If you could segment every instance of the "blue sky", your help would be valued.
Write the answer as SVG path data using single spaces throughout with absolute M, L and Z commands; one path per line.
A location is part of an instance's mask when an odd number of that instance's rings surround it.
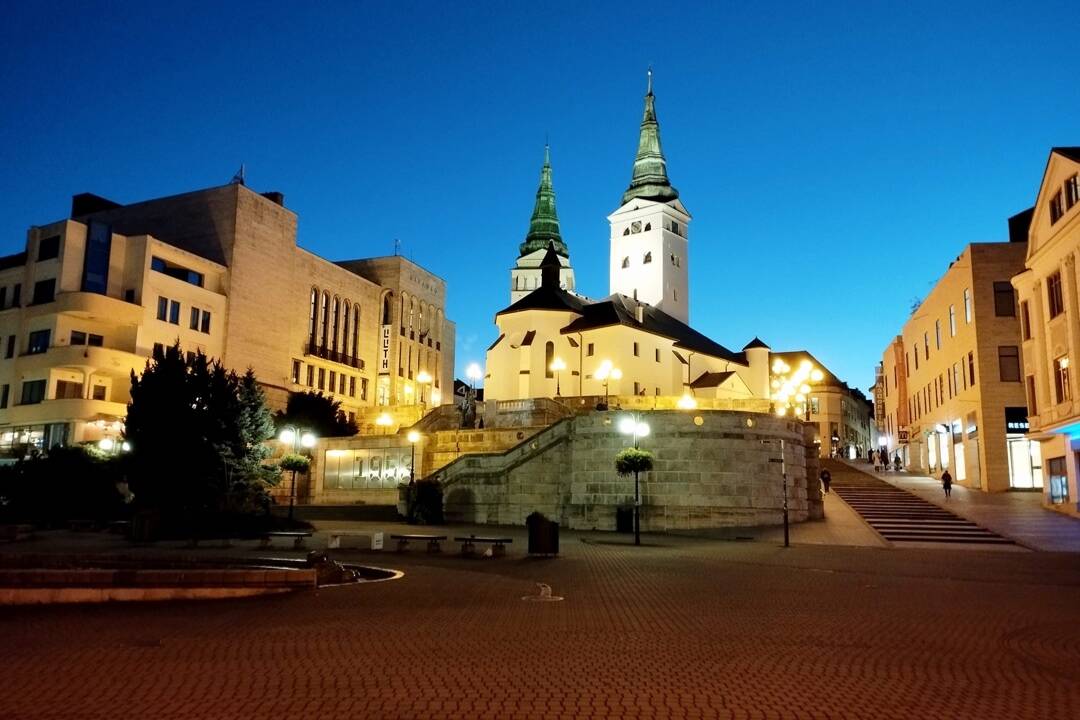
M 397 237 L 404 253 L 449 281 L 448 316 L 458 323 L 458 367 L 480 360 L 494 335 L 493 314 L 508 303 L 509 271 L 527 228 L 546 136 L 550 137 L 559 214 L 582 292 L 607 295 L 608 215 L 629 181 L 648 64 L 654 65 L 658 115 L 670 174 L 694 218 L 690 232 L 691 320 L 695 327 L 735 350 L 757 334 L 777 350 L 808 348 L 839 376 L 865 389 L 883 349 L 905 320 L 913 299 L 923 296 L 967 242 L 1006 239 L 1006 217 L 1032 204 L 1050 146 L 1080 144 L 1074 5 L 1063 3 L 693 3 L 318 3 L 261 4 L 21 3 L 7 7 L 0 51 L 0 253 L 20 250 L 27 227 L 65 217 L 72 194 L 88 190 L 125 203 L 227 182 L 243 161 L 253 190 L 281 190 L 299 220 L 299 243 L 331 259 L 389 254 Z

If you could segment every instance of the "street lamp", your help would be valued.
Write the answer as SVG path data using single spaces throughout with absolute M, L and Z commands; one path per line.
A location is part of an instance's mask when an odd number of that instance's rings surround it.
M 794 371 L 784 360 L 777 358 L 772 365 L 771 398 L 777 415 L 783 417 L 790 411 L 794 417 L 804 416 L 805 421 L 810 421 L 810 413 L 811 399 L 809 395 L 812 389 L 810 383 L 819 383 L 825 375 L 809 361 L 804 359 Z
M 779 462 L 781 466 L 783 493 L 783 504 L 782 508 L 783 516 L 784 540 L 784 547 L 789 547 L 789 513 L 787 483 L 785 456 L 785 442 L 783 438 L 776 439 L 765 439 L 760 441 L 762 444 L 779 443 L 780 449 L 780 459 L 769 459 L 770 463 Z
M 677 405 L 679 409 L 689 410 L 696 409 L 697 405 L 696 399 L 687 392 L 678 400 Z
M 294 427 L 285 427 L 280 432 L 279 439 L 284 445 L 291 446 L 293 454 L 298 454 L 301 448 L 310 449 L 316 445 L 317 439 L 314 433 Z M 288 518 L 291 524 L 293 519 L 296 490 L 296 470 L 293 470 L 290 492 L 290 500 Z
M 375 425 L 381 428 L 386 428 L 385 432 L 389 432 L 388 428 L 394 423 L 391 417 L 388 413 L 384 412 L 377 417 L 375 421 Z
M 559 357 L 555 357 L 550 365 L 550 370 L 555 373 L 557 383 L 556 388 L 556 395 L 557 397 L 561 395 L 560 386 L 560 375 L 561 371 L 566 369 L 566 363 Z
M 469 365 L 466 370 L 466 375 L 470 382 L 470 389 L 475 390 L 475 386 L 478 381 L 481 380 L 483 376 L 483 372 L 479 364 L 474 362 Z
M 594 374 L 595 378 L 603 382 L 605 395 L 604 402 L 604 409 L 606 410 L 608 406 L 609 384 L 609 380 L 619 380 L 622 376 L 622 371 L 612 366 L 611 360 L 604 360 Z
M 642 421 L 639 414 L 635 413 L 634 415 L 625 417 L 620 420 L 618 428 L 620 433 L 633 436 L 634 449 L 639 449 L 639 439 L 648 436 L 650 432 L 650 427 L 647 422 Z M 641 501 L 639 473 L 635 468 L 634 475 L 634 525 L 635 545 L 640 545 L 640 511 Z
M 423 408 L 425 404 L 424 399 L 424 386 L 432 382 L 432 376 L 425 370 L 421 370 L 418 374 L 416 380 L 420 387 L 420 403 Z
M 415 430 L 410 430 L 407 434 L 407 438 L 411 446 L 410 477 L 410 485 L 415 482 L 415 475 L 414 471 L 415 465 L 415 453 L 416 443 L 420 440 L 421 436 L 419 432 Z

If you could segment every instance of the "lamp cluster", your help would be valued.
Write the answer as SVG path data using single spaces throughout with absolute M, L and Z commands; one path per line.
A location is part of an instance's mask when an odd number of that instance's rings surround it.
M 785 416 L 790 409 L 796 418 L 806 415 L 811 387 L 809 382 L 819 383 L 824 376 L 822 371 L 814 366 L 809 360 L 803 360 L 795 370 L 781 359 L 776 359 L 772 366 L 771 397 L 777 416 Z

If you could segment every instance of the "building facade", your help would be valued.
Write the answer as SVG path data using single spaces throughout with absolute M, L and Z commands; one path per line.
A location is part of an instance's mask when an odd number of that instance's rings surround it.
M 907 454 L 909 442 L 909 426 L 910 422 L 907 383 L 908 375 L 903 337 L 898 334 L 889 344 L 882 356 L 880 380 L 880 393 L 882 400 L 878 409 L 880 416 L 879 422 L 880 428 L 879 447 L 887 450 L 889 457 L 894 463 L 899 460 L 902 465 L 907 463 Z
M 400 256 L 333 263 L 296 246 L 296 215 L 285 208 L 280 193 L 257 194 L 239 183 L 125 206 L 86 193 L 73 198 L 71 218 L 30 229 L 23 252 L 0 259 L 0 326 L 6 353 L 0 368 L 0 449 L 10 456 L 59 444 L 120 439 L 132 372 L 140 372 L 157 347 L 178 342 L 185 352 L 201 351 L 240 373 L 252 367 L 274 408 L 283 407 L 290 391 L 316 390 L 334 396 L 351 415 L 375 404 L 407 403 L 433 405 L 451 401 L 454 327 L 445 317 L 445 282 Z M 422 371 L 432 378 L 425 384 L 417 379 Z
M 1011 277 L 1022 269 L 1027 245 L 1020 236 L 1013 242 L 969 244 L 913 312 L 898 338 L 886 349 L 881 362 L 886 383 L 886 443 L 892 455 L 899 453 L 905 465 L 914 471 L 938 474 L 947 468 L 956 482 L 971 488 L 991 492 L 1042 487 L 1042 470 L 1038 447 L 1025 437 L 1027 409 L 1020 369 L 1020 326 Z
M 1078 515 L 1078 476 L 1080 472 L 1080 391 L 1072 363 L 1080 358 L 1080 294 L 1076 266 L 1080 251 L 1080 147 L 1060 147 L 1051 151 L 1034 206 L 1031 211 L 1027 250 L 1022 271 L 1012 279 L 1020 301 L 1023 376 L 1029 410 L 1029 436 L 1041 454 L 1047 505 Z

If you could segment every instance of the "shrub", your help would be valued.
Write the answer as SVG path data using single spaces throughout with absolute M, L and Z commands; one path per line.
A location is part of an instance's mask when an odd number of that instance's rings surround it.
M 621 476 L 628 476 L 637 473 L 652 470 L 653 466 L 653 454 L 647 451 L 635 448 L 626 448 L 618 453 L 615 458 L 615 468 L 617 473 Z
M 305 473 L 309 470 L 311 462 L 310 458 L 297 454 L 287 454 L 281 458 L 279 465 L 280 469 L 284 471 L 289 471 L 299 473 Z

